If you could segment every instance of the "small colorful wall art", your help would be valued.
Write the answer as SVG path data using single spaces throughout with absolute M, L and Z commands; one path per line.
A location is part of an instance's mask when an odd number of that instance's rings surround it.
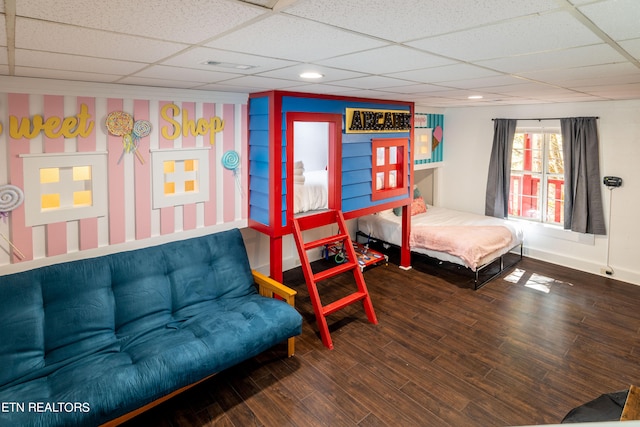
M 444 116 L 441 114 L 435 114 L 415 113 L 414 122 L 414 138 L 415 144 L 414 161 L 414 165 L 418 165 L 443 161 L 443 136 Z

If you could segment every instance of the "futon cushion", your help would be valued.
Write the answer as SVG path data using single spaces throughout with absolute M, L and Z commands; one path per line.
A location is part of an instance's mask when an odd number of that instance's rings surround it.
M 39 280 L 39 274 L 31 271 L 23 274 L 9 276 L 7 281 L 0 277 L 0 300 L 2 304 L 0 311 L 0 326 L 2 333 L 2 341 L 0 347 L 0 388 L 5 385 L 35 370 L 44 366 L 44 317 L 42 295 Z
M 0 388 L 14 381 L 22 381 L 47 374 L 69 362 L 101 349 L 117 346 L 114 325 L 114 301 L 108 264 L 95 260 L 85 260 L 56 265 L 3 277 L 0 288 L 2 339 L 0 358 Z

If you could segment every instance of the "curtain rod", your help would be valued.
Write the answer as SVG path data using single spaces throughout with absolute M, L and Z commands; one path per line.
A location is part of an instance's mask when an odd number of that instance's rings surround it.
M 519 118 L 515 120 L 522 120 L 541 121 L 556 120 L 560 120 L 564 118 L 569 118 L 567 117 L 558 117 L 554 118 Z M 493 118 L 492 121 L 498 120 L 497 118 Z M 599 119 L 599 117 L 594 117 L 595 119 Z

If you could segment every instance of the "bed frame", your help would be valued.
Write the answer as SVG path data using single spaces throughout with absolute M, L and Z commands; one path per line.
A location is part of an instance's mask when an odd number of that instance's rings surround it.
M 506 270 L 518 264 L 523 257 L 523 243 L 521 242 L 513 247 L 506 253 L 499 256 L 478 267 L 474 273 L 474 290 L 477 290 L 492 280 L 499 276 Z M 399 248 L 399 246 L 377 238 L 371 237 L 362 231 L 358 230 L 356 234 L 356 241 L 359 236 L 367 239 L 368 242 L 380 243 L 386 247 L 394 247 Z M 494 263 L 499 260 L 500 266 L 499 271 L 487 278 L 481 281 L 479 276 L 482 271 Z M 471 271 L 470 268 L 462 264 L 453 263 L 448 261 L 443 261 L 425 254 L 419 252 L 411 251 L 411 253 L 423 257 L 443 263 L 447 263 L 459 266 Z M 514 261 L 505 266 L 504 256 L 519 247 L 519 257 Z

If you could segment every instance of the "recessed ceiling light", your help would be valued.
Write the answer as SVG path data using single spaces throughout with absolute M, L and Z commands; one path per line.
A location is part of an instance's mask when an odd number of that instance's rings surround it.
M 316 72 L 304 72 L 299 75 L 301 78 L 310 79 L 318 79 L 323 77 L 323 74 Z
M 207 65 L 233 69 L 246 70 L 257 67 L 256 66 L 243 64 L 239 64 L 217 61 L 213 60 L 209 60 L 202 63 L 205 65 Z
M 470 95 L 472 96 L 468 96 L 468 99 L 472 100 L 473 99 L 481 99 L 484 97 L 481 95 Z

